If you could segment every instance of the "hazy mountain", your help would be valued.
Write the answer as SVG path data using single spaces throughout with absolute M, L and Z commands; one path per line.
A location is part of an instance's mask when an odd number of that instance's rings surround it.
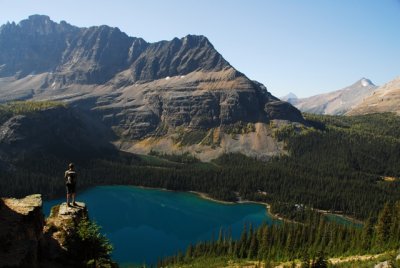
M 66 101 L 82 110 L 87 111 L 86 115 L 100 120 L 108 129 L 112 129 L 117 137 L 114 141 L 120 148 L 130 151 L 148 152 L 154 146 L 153 142 L 138 146 L 136 142 L 156 136 L 168 137 L 166 142 L 170 145 L 178 129 L 191 132 L 200 130 L 207 136 L 207 131 L 217 130 L 213 137 L 219 141 L 224 140 L 224 132 L 220 128 L 231 124 L 266 123 L 276 119 L 303 122 L 303 118 L 297 109 L 271 95 L 262 84 L 250 80 L 231 66 L 215 49 L 206 37 L 189 35 L 179 39 L 149 43 L 140 38 L 130 37 L 116 28 L 105 26 L 97 26 L 86 28 L 78 28 L 65 22 L 55 23 L 48 16 L 35 15 L 18 23 L 9 23 L 0 27 L 0 102 L 15 100 L 53 100 Z M 228 140 L 218 153 L 228 151 L 234 147 L 238 150 L 242 149 L 240 142 Z M 172 146 L 163 144 L 160 149 L 169 150 Z M 254 142 L 250 136 L 245 143 Z M 262 147 L 257 150 L 269 151 Z
M 354 115 L 376 113 L 391 112 L 400 113 L 400 77 L 398 77 L 393 80 L 379 87 L 372 95 L 365 99 L 355 107 L 346 114 L 350 115 Z
M 283 101 L 286 101 L 290 103 L 295 102 L 298 98 L 294 93 L 290 92 L 290 93 L 282 97 L 279 98 Z
M 302 111 L 311 113 L 322 114 L 339 115 L 344 114 L 351 109 L 360 103 L 366 98 L 372 94 L 377 88 L 370 80 L 366 78 L 362 78 L 353 84 L 345 88 L 331 92 L 323 94 L 316 95 L 311 97 L 299 99 L 291 102 L 295 106 Z

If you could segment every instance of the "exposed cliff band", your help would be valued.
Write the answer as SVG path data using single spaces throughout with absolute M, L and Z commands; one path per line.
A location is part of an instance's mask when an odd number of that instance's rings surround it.
M 17 24 L 9 23 L 0 27 L 0 102 L 15 100 L 58 100 L 68 102 L 90 115 L 92 121 L 97 121 L 113 131 L 116 136 L 113 141 L 122 149 L 134 150 L 131 143 L 151 137 L 158 137 L 176 133 L 180 127 L 187 132 L 198 130 L 205 131 L 239 123 L 260 123 L 267 124 L 272 120 L 286 120 L 292 122 L 304 122 L 301 113 L 289 103 L 281 101 L 269 93 L 264 85 L 251 80 L 231 66 L 204 36 L 188 35 L 179 39 L 149 43 L 140 38 L 130 37 L 116 28 L 105 26 L 97 26 L 86 28 L 75 27 L 65 22 L 55 23 L 48 16 L 33 15 Z
M 67 207 L 65 203 L 54 207 L 49 218 L 45 220 L 42 211 L 42 200 L 40 194 L 34 194 L 21 199 L 9 198 L 0 198 L 0 267 L 82 267 L 88 260 L 95 263 L 110 264 L 106 267 L 111 267 L 116 266 L 109 258 L 110 248 L 103 248 L 109 244 L 102 244 L 98 242 L 105 242 L 103 235 L 98 235 L 101 241 L 92 238 L 91 245 L 83 241 L 80 232 L 85 231 L 90 235 L 90 231 L 87 227 L 93 224 L 88 219 L 88 212 L 85 204 L 80 202 L 74 207 Z M 84 249 L 93 251 L 92 245 L 94 241 L 102 246 L 97 247 L 93 255 L 81 254 L 86 251 Z

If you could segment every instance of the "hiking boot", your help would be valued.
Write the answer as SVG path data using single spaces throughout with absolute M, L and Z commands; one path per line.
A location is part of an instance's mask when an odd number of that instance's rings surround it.
M 71 203 L 74 205 L 72 206 L 78 206 L 76 202 Z
M 67 203 L 67 207 L 71 207 L 70 203 Z

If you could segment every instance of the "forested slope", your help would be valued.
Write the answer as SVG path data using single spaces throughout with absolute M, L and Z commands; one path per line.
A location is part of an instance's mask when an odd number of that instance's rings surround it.
M 239 196 L 245 199 L 271 203 L 273 213 L 279 213 L 290 218 L 296 218 L 296 207 L 304 206 L 327 210 L 339 211 L 360 219 L 376 216 L 385 202 L 400 200 L 400 139 L 400 118 L 390 113 L 354 117 L 318 116 L 307 115 L 309 127 L 295 127 L 289 124 L 284 127 L 276 127 L 276 138 L 285 141 L 288 155 L 277 157 L 267 162 L 260 161 L 237 154 L 227 154 L 210 163 L 203 163 L 187 154 L 171 156 L 171 155 L 142 156 L 123 153 L 101 154 L 91 158 L 77 159 L 76 164 L 80 175 L 79 189 L 95 185 L 108 184 L 122 184 L 139 185 L 185 191 L 191 190 L 207 193 L 215 198 L 233 201 Z M 62 175 L 66 165 L 72 159 L 62 159 L 50 153 L 14 162 L 14 168 L 0 172 L 1 196 L 19 196 L 38 191 L 49 198 L 63 194 L 64 190 Z
M 180 267 L 223 267 L 223 265 L 217 266 L 212 265 L 213 261 L 234 260 L 238 263 L 242 260 L 251 260 L 257 263 L 264 263 L 263 267 L 276 267 L 275 263 L 297 261 L 301 260 L 301 267 L 327 267 L 327 258 L 335 256 L 346 256 L 382 253 L 391 250 L 397 250 L 400 245 L 400 202 L 393 204 L 386 204 L 380 212 L 377 221 L 369 219 L 362 228 L 350 225 L 344 225 L 328 221 L 323 215 L 305 211 L 305 223 L 287 223 L 271 225 L 264 225 L 256 229 L 244 226 L 240 239 L 234 240 L 226 230 L 221 230 L 216 240 L 200 242 L 189 246 L 185 252 L 179 252 L 174 256 L 160 260 L 158 267 L 169 267 L 173 265 Z

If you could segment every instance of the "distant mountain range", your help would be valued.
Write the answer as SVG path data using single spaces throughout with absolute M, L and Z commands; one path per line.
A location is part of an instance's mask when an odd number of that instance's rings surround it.
M 350 115 L 355 115 L 377 113 L 390 112 L 394 112 L 400 115 L 400 77 L 398 77 L 393 80 L 381 86 L 374 91 L 372 95 L 366 98 L 346 114 Z
M 370 80 L 366 78 L 362 78 L 353 84 L 345 88 L 331 92 L 317 95 L 311 97 L 298 99 L 293 95 L 289 95 L 288 94 L 289 98 L 285 97 L 287 101 L 292 104 L 303 112 L 313 113 L 320 114 L 341 115 L 346 113 L 363 101 L 366 98 L 372 95 L 377 88 Z
M 149 43 L 140 38 L 130 37 L 118 29 L 103 25 L 86 28 L 75 27 L 64 21 L 55 24 L 48 16 L 34 15 L 18 23 L 8 23 L 0 27 L 0 102 L 28 100 L 60 101 L 69 103 L 68 109 L 75 109 L 74 113 L 83 112 L 98 129 L 108 129 L 114 133 L 114 138 L 110 140 L 119 149 L 131 152 L 146 153 L 154 149 L 171 153 L 185 151 L 196 152 L 205 159 L 213 158 L 225 152 L 240 151 L 250 154 L 274 155 L 281 151 L 268 127 L 270 120 L 285 120 L 289 122 L 304 122 L 302 115 L 295 107 L 271 95 L 264 85 L 249 79 L 230 65 L 204 36 L 188 35 L 179 39 Z M 2 124 L 2 128 L 24 124 L 20 119 L 12 117 Z M 245 137 L 240 140 L 231 135 L 231 125 L 241 125 L 237 134 Z M 32 133 L 47 133 L 33 129 L 47 126 L 31 123 Z M 12 136 L 2 137 L 1 142 L 6 143 L 12 140 Z M 197 137 L 187 142 L 188 133 Z M 8 131 L 17 133 L 18 128 Z M 74 116 L 65 116 L 66 121 Z M 34 142 L 35 136 L 28 139 Z

